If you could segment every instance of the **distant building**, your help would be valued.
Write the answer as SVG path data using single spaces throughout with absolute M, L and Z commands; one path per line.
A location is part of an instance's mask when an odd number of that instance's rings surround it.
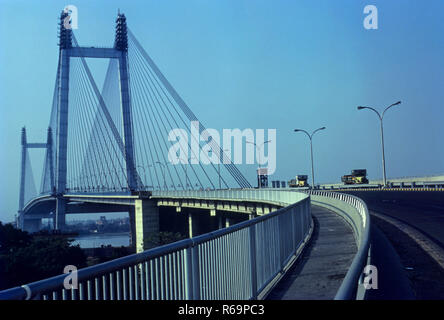
M 258 187 L 261 188 L 267 188 L 268 186 L 268 169 L 266 168 L 258 168 L 257 171 Z

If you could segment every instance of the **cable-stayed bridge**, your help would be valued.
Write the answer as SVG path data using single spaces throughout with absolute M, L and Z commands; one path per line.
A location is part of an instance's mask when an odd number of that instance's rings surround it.
M 329 298 L 346 299 L 365 298 L 369 292 L 365 282 L 367 266 L 375 264 L 386 271 L 392 268 L 378 259 L 378 242 L 371 242 L 371 219 L 366 203 L 355 196 L 337 192 L 314 190 L 298 192 L 288 189 L 254 190 L 217 142 L 210 138 L 207 130 L 170 84 L 127 26 L 125 15 L 119 13 L 116 22 L 114 47 L 80 47 L 71 29 L 63 26 L 68 13 L 60 15 L 59 55 L 50 120 L 45 142 L 27 141 L 26 128 L 22 129 L 22 152 L 18 225 L 24 230 L 37 231 L 43 218 L 53 218 L 55 230 L 64 231 L 66 213 L 128 212 L 130 216 L 132 243 L 137 248 L 137 254 L 80 270 L 78 274 L 78 287 L 65 287 L 66 274 L 0 292 L 0 299 L 96 299 L 260 299 L 268 296 L 298 298 Z M 159 231 L 159 207 L 172 207 L 177 212 L 186 212 L 190 239 L 149 250 L 144 249 L 144 239 L 150 233 Z M 286 292 L 272 291 L 309 244 L 313 253 L 294 283 L 284 285 Z M 178 144 L 180 154 L 186 154 L 185 161 L 171 165 L 169 132 L 177 128 L 186 129 L 186 144 Z M 193 210 L 202 210 L 219 219 L 219 229 L 196 237 L 198 227 Z M 33 177 L 29 149 L 41 148 L 46 151 L 40 187 L 37 191 Z M 87 61 L 91 58 L 110 59 L 103 86 L 99 89 Z M 368 198 L 374 209 L 391 191 L 378 188 L 372 193 L 370 189 L 344 191 Z M 233 225 L 219 213 L 236 212 L 248 217 L 247 221 Z M 396 195 L 399 202 L 412 197 L 409 191 L 420 191 L 413 187 Z M 203 165 L 205 158 L 209 161 L 208 145 L 219 161 Z M 312 282 L 326 290 L 310 292 Z M 190 123 L 198 124 L 194 129 L 202 139 L 192 134 L 193 128 Z M 403 293 L 391 296 L 399 299 L 410 295 Z M 418 195 L 418 199 L 430 197 L 431 193 Z M 305 285 L 298 285 L 299 278 Z M 402 181 L 399 190 L 404 190 Z
M 63 13 L 60 18 L 59 35 L 59 57 L 47 141 L 43 143 L 28 143 L 25 127 L 22 131 L 22 157 L 19 212 L 20 226 L 26 229 L 32 219 L 32 199 L 44 197 L 46 202 L 50 197 L 56 203 L 47 208 L 54 208 L 55 229 L 63 229 L 66 213 L 71 211 L 67 206 L 66 194 L 117 194 L 128 195 L 135 192 L 159 190 L 193 190 L 216 189 L 233 187 L 247 188 L 252 186 L 217 143 L 208 134 L 206 129 L 164 76 L 127 26 L 125 15 L 119 13 L 117 17 L 114 46 L 110 48 L 83 47 L 79 45 L 72 30 L 63 26 L 68 13 Z M 185 156 L 185 160 L 173 165 L 168 157 L 170 146 L 169 133 L 177 127 L 187 131 L 190 139 L 178 144 L 180 153 Z M 45 148 L 46 152 L 40 188 L 36 193 L 28 150 L 31 148 Z M 109 59 L 108 66 L 103 86 L 100 90 L 87 63 L 87 58 Z M 209 161 L 207 165 L 202 164 L 202 157 L 209 159 L 208 152 L 202 152 L 201 135 L 220 161 L 220 165 Z M 190 124 L 197 124 L 196 129 L 198 136 L 192 134 Z M 39 219 L 33 219 L 37 225 Z

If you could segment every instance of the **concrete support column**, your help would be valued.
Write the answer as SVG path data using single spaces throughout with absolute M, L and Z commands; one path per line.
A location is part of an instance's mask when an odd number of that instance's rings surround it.
M 225 226 L 226 228 L 230 227 L 231 221 L 229 220 L 231 219 L 227 217 L 226 219 L 225 217 Z
M 136 238 L 136 234 L 135 215 L 135 207 L 131 206 L 129 210 L 128 210 L 130 229 L 130 244 L 131 248 L 136 249 L 136 245 L 137 243 Z
M 150 233 L 155 233 L 159 232 L 159 209 L 156 202 L 151 200 L 146 200 L 139 199 L 135 200 L 134 213 L 135 237 L 135 244 L 137 253 L 144 251 L 144 242 Z
M 24 231 L 24 213 L 22 211 L 18 211 L 18 212 L 16 220 L 16 228 L 20 229 L 20 230 Z
M 249 220 L 251 220 L 255 218 L 257 216 L 253 213 L 252 213 L 250 214 L 249 215 Z
M 219 214 L 218 217 L 218 229 L 220 229 L 224 228 L 223 222 L 223 218 L 222 214 Z
M 196 215 L 190 212 L 188 214 L 188 222 L 189 238 L 192 238 L 193 236 L 197 236 L 199 233 Z
M 56 208 L 55 221 L 55 225 L 54 223 L 55 230 L 59 230 L 61 231 L 65 228 L 66 210 L 66 200 L 59 196 L 56 200 Z
M 191 213 L 188 213 L 188 224 L 189 238 L 192 238 L 193 236 L 193 218 Z

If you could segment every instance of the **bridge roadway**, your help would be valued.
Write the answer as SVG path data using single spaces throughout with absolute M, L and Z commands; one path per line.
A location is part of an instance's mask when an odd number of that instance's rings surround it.
M 273 300 L 329 300 L 334 298 L 348 270 L 357 251 L 355 240 L 351 227 L 339 216 L 330 210 L 317 206 L 312 206 L 312 214 L 315 226 L 311 241 L 307 248 L 299 259 L 270 293 L 266 299 Z
M 444 191 L 347 191 L 346 193 L 354 195 L 364 200 L 368 206 L 373 223 L 373 225 L 377 226 L 390 241 L 399 257 L 405 273 L 411 283 L 416 299 L 444 299 Z

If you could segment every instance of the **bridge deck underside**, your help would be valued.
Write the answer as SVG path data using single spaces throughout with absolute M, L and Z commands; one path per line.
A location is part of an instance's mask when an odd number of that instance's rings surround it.
M 344 220 L 334 213 L 326 209 L 316 206 L 312 206 L 312 213 L 315 224 L 315 229 L 310 243 L 301 257 L 268 296 L 268 300 L 329 300 L 334 298 L 348 270 L 357 251 L 357 248 L 352 230 Z

